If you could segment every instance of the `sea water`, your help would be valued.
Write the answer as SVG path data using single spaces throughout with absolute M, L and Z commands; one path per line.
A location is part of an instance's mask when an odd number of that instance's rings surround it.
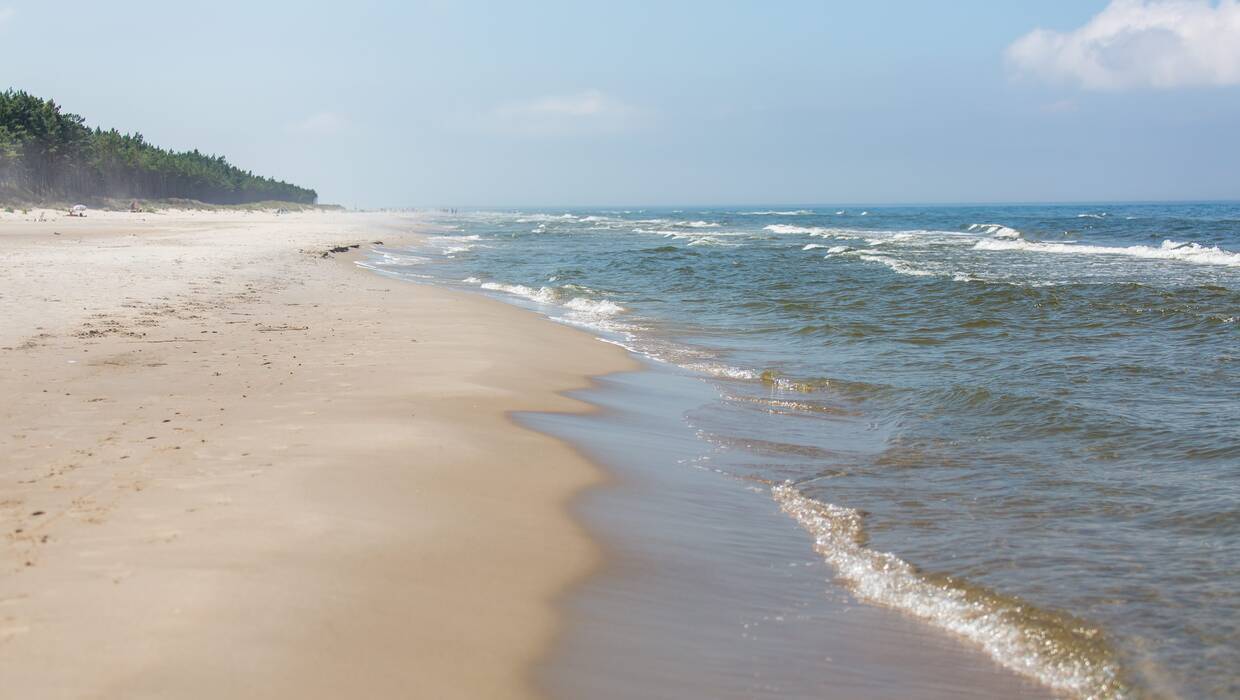
M 858 598 L 952 633 L 1013 670 L 1069 695 L 1227 697 L 1240 695 L 1240 251 L 1240 204 L 1202 203 L 921 207 L 802 207 L 485 211 L 430 216 L 433 233 L 414 250 L 381 249 L 366 264 L 382 272 L 480 291 L 532 307 L 661 363 L 687 370 L 713 387 L 713 399 L 681 416 L 701 445 L 694 460 L 667 468 L 700 468 L 755 484 L 799 526 L 833 578 Z

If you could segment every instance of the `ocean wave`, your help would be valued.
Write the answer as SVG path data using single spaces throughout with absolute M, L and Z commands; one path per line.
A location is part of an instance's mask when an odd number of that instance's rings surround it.
M 835 255 L 853 250 L 850 246 L 845 246 L 839 245 L 833 246 L 826 244 L 810 243 L 803 246 L 801 250 L 806 251 L 824 249 L 827 251 L 827 256 Z
M 725 240 L 715 236 L 695 236 L 693 237 L 686 237 L 692 239 L 688 245 L 692 247 L 699 246 L 713 246 L 736 247 L 742 244 Z
M 525 285 L 493 282 L 481 282 L 479 288 L 490 291 L 498 291 L 543 304 L 559 306 L 574 311 L 596 316 L 609 316 L 625 312 L 625 307 L 609 300 L 568 295 L 580 289 L 569 285 L 560 288 L 543 286 L 536 289 Z
M 810 227 L 787 224 L 773 224 L 763 227 L 763 230 L 780 235 L 807 235 L 822 238 L 846 238 L 855 239 L 878 234 L 892 234 L 900 232 L 889 232 L 830 227 Z
M 1022 240 L 1006 240 L 986 239 L 976 242 L 973 249 L 983 251 L 1023 251 L 1056 254 L 1083 255 L 1102 255 L 1123 256 L 1146 259 L 1170 260 L 1202 265 L 1217 265 L 1231 267 L 1240 267 L 1240 253 L 1222 249 L 1216 246 L 1208 247 L 1195 243 L 1186 243 L 1166 240 L 1158 247 L 1139 245 L 1123 247 L 1114 247 L 1053 242 L 1038 242 Z
M 566 213 L 557 215 L 536 213 L 534 214 L 524 214 L 513 220 L 517 223 L 530 223 L 545 222 L 568 221 L 575 220 L 579 218 L 572 214 Z
M 926 229 L 886 230 L 837 227 L 811 227 L 788 224 L 770 224 L 762 229 L 778 235 L 807 235 L 812 237 L 830 239 L 862 240 L 871 245 L 894 245 L 908 246 L 937 245 L 968 245 L 977 240 L 977 235 L 964 232 Z
M 439 248 L 444 255 L 451 256 L 463 252 L 467 252 L 481 245 L 477 242 L 482 238 L 478 235 L 459 235 L 457 236 L 431 236 L 426 239 L 427 243 Z
M 1020 231 L 1000 224 L 970 224 L 966 230 L 970 232 L 976 232 L 991 235 L 997 238 L 1007 238 L 1014 239 L 1021 238 L 1022 235 Z
M 1035 679 L 1056 690 L 1090 698 L 1122 698 L 1129 692 L 1100 630 L 1079 620 L 1039 609 L 1024 602 L 969 585 L 948 577 L 926 575 L 895 555 L 866 548 L 862 512 L 806 497 L 790 482 L 772 487 L 774 500 L 815 539 L 815 549 L 834 569 L 838 577 L 862 600 L 900 610 L 956 634 L 982 647 L 990 656 L 1005 667 Z
M 608 316 L 617 314 L 625 311 L 626 308 L 609 300 L 598 300 L 581 297 L 573 297 L 563 304 L 566 308 L 591 314 Z
M 939 273 L 915 267 L 904 261 L 885 255 L 860 251 L 856 253 L 858 259 L 881 263 L 896 273 L 909 276 L 935 276 Z
M 492 291 L 500 291 L 540 303 L 555 304 L 557 300 L 555 290 L 546 286 L 535 289 L 525 285 L 515 284 L 517 285 L 492 282 L 485 282 L 480 284 L 481 289 Z
M 797 216 L 812 215 L 816 213 L 809 210 L 800 210 L 782 211 L 771 210 L 767 211 L 738 212 L 739 215 L 748 216 Z
M 736 247 L 743 244 L 729 239 L 743 238 L 749 235 L 743 232 L 724 232 L 712 230 L 709 234 L 695 231 L 659 229 L 651 229 L 638 227 L 630 230 L 634 233 L 638 233 L 661 236 L 675 240 L 687 241 L 689 246 L 717 246 Z
M 722 225 L 718 223 L 698 220 L 696 221 L 685 221 L 677 222 L 673 225 L 680 227 L 691 228 L 717 228 Z
M 773 224 L 763 227 L 763 230 L 779 234 L 814 234 L 828 229 L 819 227 L 806 227 L 787 224 Z
M 882 237 L 865 238 L 865 242 L 872 246 L 889 244 L 915 240 L 918 236 L 912 232 L 894 232 Z M 924 240 L 918 242 L 925 242 Z

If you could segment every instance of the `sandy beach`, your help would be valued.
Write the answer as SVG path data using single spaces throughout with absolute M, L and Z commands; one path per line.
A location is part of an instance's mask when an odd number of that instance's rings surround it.
M 0 698 L 545 698 L 549 700 L 980 700 L 1240 698 L 1240 129 L 1240 1 L 625 3 L 366 2 L 335 12 L 283 3 L 71 3 L 0 0 L 0 384 Z
M 633 367 L 623 351 L 499 302 L 386 279 L 356 267 L 350 259 L 376 242 L 409 240 L 413 222 L 380 215 L 311 212 L 282 215 L 236 212 L 93 213 L 83 220 L 37 213 L 0 216 L 0 521 L 0 686 L 13 697 L 375 697 L 498 698 L 536 695 L 531 669 L 558 633 L 553 599 L 597 563 L 600 552 L 568 515 L 564 504 L 602 474 L 571 447 L 511 422 L 510 411 L 583 411 L 589 407 L 559 393 L 588 386 L 590 377 Z M 360 247 L 324 258 L 322 251 L 341 245 Z

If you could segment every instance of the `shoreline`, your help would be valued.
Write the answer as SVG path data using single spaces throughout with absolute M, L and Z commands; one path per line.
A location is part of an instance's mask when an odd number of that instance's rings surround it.
M 755 484 L 718 474 L 701 460 L 706 447 L 695 434 L 682 434 L 686 415 L 718 400 L 718 390 L 702 374 L 653 361 L 629 349 L 641 366 L 636 370 L 596 377 L 590 387 L 570 393 L 595 407 L 575 414 L 523 413 L 518 423 L 564 440 L 611 475 L 608 483 L 589 487 L 574 499 L 573 514 L 607 553 L 600 568 L 563 595 L 565 638 L 541 666 L 540 675 L 553 697 L 631 697 L 636 687 L 641 697 L 664 697 L 671 687 L 692 697 L 783 697 L 775 688 L 798 695 L 831 694 L 846 686 L 852 697 L 885 697 L 901 694 L 923 697 L 1053 697 L 1057 691 L 1036 677 L 1009 667 L 969 637 L 923 621 L 903 610 L 861 600 L 814 550 L 814 540 L 765 485 L 755 500 Z M 576 328 L 518 290 L 465 290 Z M 399 278 L 402 252 L 421 260 L 423 242 L 414 248 L 382 247 L 363 266 Z M 754 626 L 779 620 L 778 638 L 762 641 L 733 625 L 738 611 L 766 611 Z M 713 586 L 704 576 L 711 567 L 750 582 L 722 596 L 701 596 Z M 736 519 L 713 521 L 691 510 L 701 500 L 731 509 Z M 705 671 L 687 648 L 730 662 Z M 758 584 L 753 580 L 781 567 L 801 567 L 786 578 Z M 626 669 L 639 658 L 645 675 L 662 674 L 659 680 L 636 681 Z M 605 342 L 627 348 L 606 332 L 586 324 L 585 330 Z M 439 287 L 442 283 L 414 271 L 411 282 Z M 762 555 L 737 557 L 727 543 Z M 750 652 L 765 656 L 764 664 L 755 667 Z M 700 591 L 688 591 L 688 580 L 700 583 Z M 751 683 L 759 677 L 768 678 L 761 687 Z M 748 667 L 752 678 L 737 672 Z M 696 567 L 683 564 L 697 557 Z
M 571 393 L 599 408 L 583 414 L 525 414 L 520 423 L 569 442 L 613 476 L 610 484 L 588 488 L 575 499 L 573 512 L 605 551 L 602 569 L 563 596 L 564 634 L 539 673 L 552 698 L 776 698 L 792 697 L 1047 698 L 1059 695 L 1032 678 L 1005 668 L 983 650 L 956 635 L 928 625 L 900 611 L 864 602 L 844 586 L 833 569 L 813 552 L 812 541 L 794 519 L 784 514 L 766 486 L 721 475 L 703 461 L 699 438 L 681 421 L 684 412 L 714 400 L 715 390 L 697 376 L 645 361 L 639 370 L 600 377 L 596 386 Z
M 719 393 L 665 419 L 694 427 L 702 439 L 698 455 L 722 475 L 775 487 L 764 495 L 780 507 L 840 584 L 867 603 L 895 610 L 984 652 L 997 664 L 1067 695 L 1105 697 L 1220 684 L 1192 652 L 1194 642 L 1209 645 L 1200 609 L 1150 606 L 1135 598 L 1100 606 L 1098 597 L 1118 584 L 1095 573 L 1124 570 L 1123 586 L 1189 593 L 1187 580 L 1174 578 L 1175 540 L 1154 535 L 1160 552 L 1147 571 L 1129 568 L 1133 528 L 1098 541 L 1085 534 L 1108 523 L 1077 507 L 1071 484 L 1079 477 L 1111 507 L 1130 508 L 1136 493 L 1105 491 L 1113 476 L 1101 461 L 1080 472 L 1074 456 L 1093 454 L 1104 443 L 1128 469 L 1143 465 L 1141 452 L 1083 431 L 1117 427 L 1098 399 L 1127 393 L 1162 379 L 1157 371 L 1139 382 L 1122 382 L 1114 358 L 1071 355 L 1077 314 L 1029 319 L 1047 293 L 1040 280 L 1059 274 L 1058 257 L 994 253 L 982 246 L 942 246 L 991 239 L 992 231 L 952 233 L 966 221 L 1005 220 L 1033 232 L 1042 213 L 1074 224 L 1074 212 L 926 213 L 924 237 L 905 233 L 901 216 L 879 221 L 872 239 L 849 230 L 857 245 L 919 264 L 923 257 L 956 276 L 930 277 L 874 259 L 813 253 L 833 223 L 829 212 L 788 227 L 783 212 L 718 211 L 684 212 L 571 209 L 559 211 L 483 211 L 435 216 L 445 229 L 408 249 L 384 249 L 369 259 L 375 267 L 403 277 L 481 293 L 595 333 L 665 367 L 697 375 Z M 1224 351 L 1230 289 L 1208 287 L 1187 294 L 1204 306 L 1185 309 L 1155 281 L 1134 286 L 1122 281 L 1162 270 L 1194 280 L 1226 271 L 1174 263 L 1095 260 L 1092 253 L 1061 271 L 1102 278 L 1065 300 L 1099 329 L 1114 325 L 1123 332 L 1099 334 L 1122 348 L 1131 327 L 1152 325 L 1134 347 L 1161 356 L 1147 341 L 1165 329 L 1154 319 L 1116 318 L 1115 307 L 1090 305 L 1137 297 L 1188 326 L 1210 352 Z M 1012 374 L 1028 341 L 1028 324 L 1057 329 L 1044 359 L 1048 374 Z M 1189 461 L 1217 476 L 1226 472 L 1225 452 L 1202 452 Z M 1172 461 L 1192 443 L 1180 430 L 1157 448 Z M 593 530 L 599 539 L 645 525 L 621 520 Z M 1184 487 L 1183 476 L 1144 473 L 1148 484 Z M 1218 569 L 1218 563 L 1185 554 L 1182 564 L 1202 573 Z M 1204 547 L 1217 543 L 1217 531 L 1203 523 L 1191 536 Z M 1165 352 L 1195 357 L 1197 352 L 1172 335 Z M 1222 450 L 1229 444 L 1215 422 L 1201 426 Z M 574 426 L 565 437 L 581 445 L 592 429 Z M 1203 396 L 1224 409 L 1232 405 L 1222 389 Z M 924 292 L 941 301 L 909 314 Z M 1017 274 L 1012 283 L 987 284 L 982 277 Z M 1225 507 L 1224 499 L 1201 493 L 1211 508 Z M 641 435 L 634 452 L 660 439 Z M 642 471 L 621 459 L 615 471 Z M 685 520 L 669 518 L 663 530 L 671 531 Z M 953 360 L 968 356 L 977 372 Z M 1171 523 L 1175 508 L 1158 508 Z M 1044 426 L 1026 435 L 1023 423 Z M 1049 512 L 1056 527 L 1040 527 Z M 1046 562 L 1027 571 L 1022 561 Z M 1180 413 L 1181 427 L 1195 423 Z
M 529 697 L 537 694 L 530 671 L 553 641 L 560 621 L 552 602 L 598 565 L 599 550 L 567 511 L 574 493 L 606 477 L 570 445 L 516 425 L 513 413 L 590 411 L 588 405 L 559 393 L 589 387 L 590 378 L 635 366 L 624 351 L 500 302 L 383 278 L 344 261 L 298 252 L 391 238 L 396 219 L 316 213 L 284 216 L 167 213 L 153 226 L 119 214 L 72 222 L 0 223 L 4 270 L 3 390 L 17 399 L 0 412 L 6 542 L 0 597 L 0 679 L 13 691 L 40 697 L 214 696 L 222 693 L 313 696 L 425 694 L 438 697 Z

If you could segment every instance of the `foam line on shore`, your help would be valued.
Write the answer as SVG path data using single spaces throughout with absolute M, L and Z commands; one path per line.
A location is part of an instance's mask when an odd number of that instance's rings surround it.
M 1036 680 L 1053 689 L 1084 698 L 1124 698 L 1130 694 L 1100 630 L 1081 621 L 947 577 L 927 575 L 893 554 L 866 548 L 862 513 L 858 511 L 807 497 L 789 482 L 771 488 L 777 504 L 813 537 L 815 550 L 833 567 L 838 578 L 864 601 L 896 609 L 957 635 L 981 647 L 1001 665 Z

